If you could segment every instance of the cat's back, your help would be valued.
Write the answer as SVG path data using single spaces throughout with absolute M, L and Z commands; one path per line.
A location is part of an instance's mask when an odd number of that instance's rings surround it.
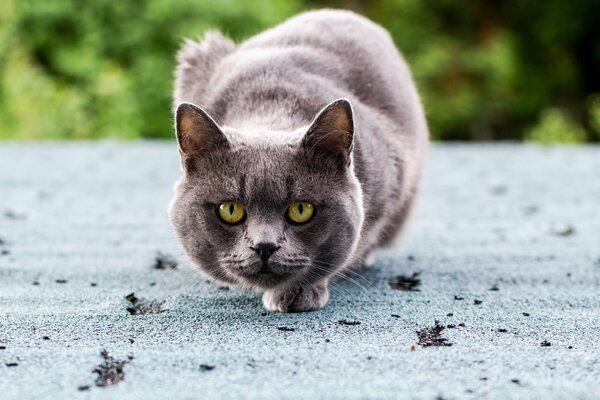
M 342 10 L 318 10 L 300 14 L 275 27 L 249 39 L 239 47 L 240 52 L 254 53 L 258 59 L 261 52 L 266 60 L 279 52 L 287 58 L 290 76 L 299 68 L 321 79 L 326 78 L 331 86 L 351 94 L 367 105 L 379 110 L 388 112 L 392 117 L 405 119 L 408 104 L 418 97 L 412 87 L 412 79 L 406 64 L 397 50 L 388 32 L 368 19 L 350 11 Z
M 366 18 L 349 11 L 337 10 L 319 10 L 304 13 L 294 17 L 237 45 L 216 32 L 209 33 L 201 43 L 188 42 L 180 52 L 175 95 L 176 103 L 186 101 L 201 105 L 218 121 L 235 126 L 238 120 L 246 122 L 250 118 L 273 129 L 298 128 L 309 121 L 320 108 L 336 98 L 349 97 L 355 107 L 365 106 L 386 116 L 401 125 L 410 124 L 420 112 L 420 103 L 408 69 L 387 31 Z M 415 131 L 415 127 L 407 126 L 407 131 Z

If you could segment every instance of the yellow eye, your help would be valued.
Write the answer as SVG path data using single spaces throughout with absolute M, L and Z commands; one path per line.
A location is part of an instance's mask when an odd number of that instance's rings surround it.
M 293 202 L 290 206 L 287 211 L 287 215 L 290 221 L 297 224 L 302 224 L 307 222 L 311 219 L 314 214 L 314 206 L 308 202 L 301 201 L 299 202 Z
M 237 224 L 242 222 L 245 220 L 246 214 L 244 207 L 240 203 L 236 202 L 225 202 L 220 204 L 218 208 L 218 214 L 221 219 L 225 222 L 229 224 Z

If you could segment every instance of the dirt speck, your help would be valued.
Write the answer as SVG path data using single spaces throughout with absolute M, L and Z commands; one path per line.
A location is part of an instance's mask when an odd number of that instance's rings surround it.
M 500 184 L 494 186 L 492 186 L 490 190 L 493 195 L 500 196 L 506 194 L 508 190 L 508 187 L 504 185 Z
M 4 215 L 7 219 L 14 220 L 23 220 L 27 219 L 26 214 L 17 212 L 12 210 L 8 210 L 6 211 L 5 211 Z
M 446 338 L 441 337 L 443 330 L 444 332 L 445 327 L 441 325 L 436 321 L 435 325 L 430 328 L 426 328 L 416 331 L 418 338 L 418 345 L 425 347 L 445 347 L 452 346 L 452 343 Z
M 409 349 L 412 351 L 416 350 L 417 345 L 416 343 L 412 343 L 409 345 Z
M 538 213 L 539 211 L 539 206 L 535 205 L 531 205 L 524 208 L 523 211 L 525 215 L 530 216 Z
M 200 370 L 203 371 L 210 371 L 214 369 L 215 369 L 215 367 L 214 365 L 202 364 L 200 366 Z
M 109 355 L 109 354 L 106 350 L 102 350 L 100 354 L 104 361 L 100 364 L 92 371 L 98 375 L 95 381 L 96 386 L 101 387 L 106 387 L 114 385 L 124 380 L 125 378 L 124 367 L 134 359 L 131 355 L 125 360 L 118 360 Z
M 338 323 L 342 325 L 352 326 L 359 325 L 362 323 L 359 321 L 354 320 L 340 319 L 342 320 L 338 320 Z
M 133 292 L 124 297 L 127 298 L 125 299 L 133 304 L 137 303 L 139 299 L 135 296 L 134 292 Z
M 395 290 L 406 291 L 421 291 L 417 287 L 421 285 L 421 281 L 419 278 L 420 272 L 415 272 L 410 276 L 399 275 L 388 280 L 388 282 L 390 287 Z
M 165 270 L 171 270 L 177 267 L 178 263 L 173 256 L 159 252 L 158 251 L 152 266 L 154 269 Z
M 481 300 L 475 299 L 473 303 L 475 305 L 480 305 L 484 302 Z
M 132 306 L 127 307 L 127 311 L 132 315 L 158 314 L 167 311 L 161 307 L 163 307 L 164 302 L 150 301 L 146 301 L 142 299 L 137 298 L 134 293 L 130 293 L 129 295 L 125 296 L 126 300 L 130 302 Z
M 291 332 L 295 331 L 295 328 L 291 327 L 283 326 L 278 326 L 277 329 L 281 331 Z
M 571 225 L 568 225 L 552 229 L 551 232 L 552 235 L 562 237 L 568 237 L 573 235 L 576 233 L 575 228 Z
M 550 342 L 546 340 L 545 340 L 540 343 L 541 348 L 542 347 L 549 347 L 551 346 L 551 342 Z
M 454 301 L 455 300 L 461 301 L 464 300 L 464 297 L 457 295 L 455 295 L 454 297 Z

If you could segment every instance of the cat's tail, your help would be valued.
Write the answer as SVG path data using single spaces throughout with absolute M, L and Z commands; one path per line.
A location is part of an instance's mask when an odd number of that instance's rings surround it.
M 176 105 L 182 102 L 191 102 L 201 106 L 205 101 L 205 95 L 208 84 L 213 74 L 221 60 L 236 49 L 235 43 L 216 30 L 206 31 L 201 41 L 195 41 L 188 39 L 185 40 L 177 55 L 177 62 L 174 98 L 174 104 Z

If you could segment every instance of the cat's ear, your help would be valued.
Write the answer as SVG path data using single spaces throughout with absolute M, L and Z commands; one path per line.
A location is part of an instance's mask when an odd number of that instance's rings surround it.
M 182 157 L 186 158 L 196 156 L 212 150 L 229 148 L 229 142 L 215 121 L 202 109 L 190 103 L 182 103 L 177 107 L 176 114 L 176 132 L 180 150 Z
M 352 106 L 348 100 L 344 99 L 340 99 L 331 103 L 319 112 L 312 122 L 307 132 L 302 139 L 302 145 L 307 154 L 318 154 L 334 160 L 341 166 L 346 167 L 350 165 L 353 145 L 354 127 Z

